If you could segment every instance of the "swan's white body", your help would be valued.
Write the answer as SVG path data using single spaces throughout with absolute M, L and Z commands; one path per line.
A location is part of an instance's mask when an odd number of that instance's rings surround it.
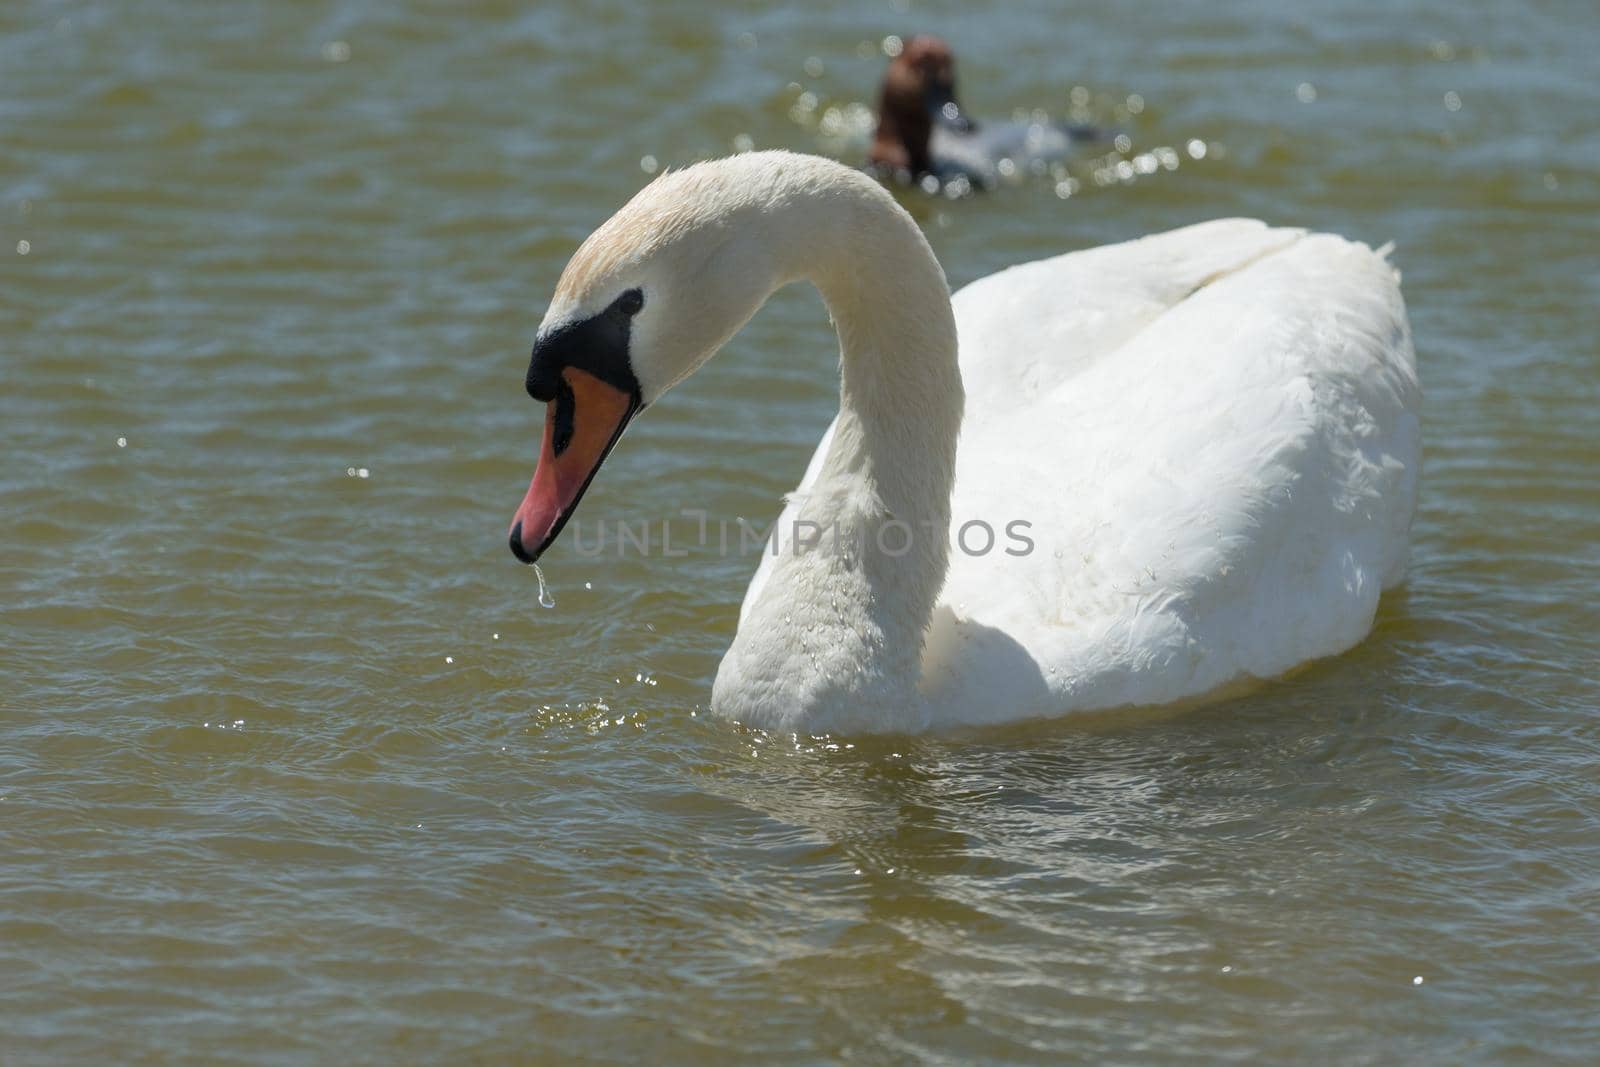
M 757 289 L 807 276 L 823 291 L 841 335 L 842 407 L 776 526 L 777 552 L 765 554 L 741 608 L 740 629 L 715 679 L 714 709 L 765 729 L 915 731 L 1185 700 L 1349 649 L 1370 630 L 1380 591 L 1402 577 L 1420 464 L 1419 389 L 1398 279 L 1381 254 L 1339 238 L 1230 219 L 1012 268 L 969 285 L 948 301 L 939 269 L 914 223 L 880 190 L 835 163 L 767 152 L 680 172 L 674 197 L 738 197 L 718 218 L 775 256 Z M 724 337 L 749 317 L 739 297 Z M 663 370 L 661 390 L 694 368 Z
M 1221 220 L 1136 241 L 1031 263 L 976 281 L 953 297 L 967 401 L 953 491 L 952 522 L 958 536 L 924 656 L 919 726 L 950 727 L 1085 710 L 1173 703 L 1249 678 L 1270 678 L 1310 659 L 1347 650 L 1370 630 L 1380 591 L 1402 578 L 1420 458 L 1419 394 L 1404 311 L 1393 269 L 1364 245 L 1245 220 Z M 831 442 L 830 429 L 777 529 L 790 534 Z M 762 595 L 769 561 L 749 587 L 744 612 Z

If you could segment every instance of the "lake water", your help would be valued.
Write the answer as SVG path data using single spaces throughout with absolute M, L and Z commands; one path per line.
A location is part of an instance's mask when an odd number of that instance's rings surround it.
M 1044 4 L 645 5 L 607 1 L 275 4 L 16 0 L 0 17 L 0 1063 L 652 1062 L 657 1063 L 1589 1063 L 1600 1046 L 1600 490 L 1600 103 L 1594 3 Z M 1230 214 L 1396 242 L 1424 380 L 1427 464 L 1408 586 L 1386 598 L 1368 642 L 1252 695 L 1185 713 L 1036 724 L 967 738 L 899 739 L 767 737 L 711 718 L 703 709 L 754 558 L 695 549 L 685 558 L 583 558 L 565 541 L 546 557 L 556 608 L 505 549 L 505 528 L 531 473 L 542 412 L 522 391 L 528 348 L 558 273 L 575 244 L 659 168 L 754 145 L 858 155 L 886 36 L 924 29 L 953 41 L 969 112 L 1006 118 L 1018 107 L 1087 116 L 1125 131 L 1125 147 L 963 202 L 906 194 L 956 285 L 1017 262 Z M 716 518 L 770 519 L 835 410 L 835 345 L 819 299 L 799 287 L 781 293 L 709 369 L 640 419 L 585 502 L 586 512 L 638 521 L 700 507 Z

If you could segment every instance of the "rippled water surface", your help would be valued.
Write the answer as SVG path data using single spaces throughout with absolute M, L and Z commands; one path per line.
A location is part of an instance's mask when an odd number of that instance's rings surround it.
M 655 1062 L 1586 1063 L 1600 1046 L 1600 650 L 1594 604 L 1599 575 L 1600 102 L 1594 4 L 922 5 L 818 3 L 785 11 L 695 3 L 184 3 L 19 0 L 0 14 L 0 1063 Z M 529 478 L 540 411 L 521 391 L 529 341 L 560 268 L 576 243 L 658 168 L 755 144 L 857 155 L 886 36 L 924 27 L 955 43 L 969 110 L 984 117 L 1035 107 L 1119 127 L 1121 148 L 964 202 L 906 195 L 957 285 L 1013 263 L 1221 215 L 1248 214 L 1397 244 L 1426 390 L 1427 467 L 1410 577 L 1361 647 L 1252 695 L 1187 713 L 1038 724 L 970 738 L 884 740 L 763 736 L 707 717 L 703 707 L 754 559 L 697 550 L 680 559 L 547 557 L 555 609 L 505 550 L 504 527 Z M 584 504 L 596 515 L 771 517 L 834 410 L 834 342 L 819 300 L 796 288 L 782 293 L 709 369 L 642 418 Z

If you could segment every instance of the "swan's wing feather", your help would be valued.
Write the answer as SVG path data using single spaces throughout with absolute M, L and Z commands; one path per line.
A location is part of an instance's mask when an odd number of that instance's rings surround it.
M 1123 303 L 1138 325 L 1094 323 L 1081 332 L 1116 341 L 1092 354 L 1067 356 L 1074 368 L 1025 407 L 1011 406 L 1003 419 L 976 419 L 964 430 L 955 497 L 956 521 L 1028 519 L 1037 548 L 1023 558 L 953 556 L 944 627 L 1003 632 L 1029 649 L 1057 709 L 1169 703 L 1247 676 L 1270 677 L 1308 659 L 1344 650 L 1369 630 L 1379 591 L 1402 574 L 1420 456 L 1419 397 L 1410 337 L 1394 272 L 1378 253 L 1336 237 L 1257 229 L 1260 252 L 1221 272 L 1196 254 L 1182 273 L 1198 284 L 1162 309 L 1159 284 Z M 949 661 L 929 668 L 956 706 L 969 704 L 997 681 L 961 662 L 959 633 L 944 633 L 934 644 Z M 1224 223 L 1215 233 L 1249 236 L 1250 224 Z M 1049 260 L 1058 280 L 1077 274 Z
M 1120 244 L 1089 249 L 1009 268 L 965 286 L 952 297 L 960 339 L 960 363 L 967 390 L 969 419 L 1014 409 L 1018 401 L 1042 395 L 1114 352 L 1137 333 L 1210 282 L 1292 244 L 1304 234 L 1299 229 L 1271 228 L 1256 219 L 1220 219 Z

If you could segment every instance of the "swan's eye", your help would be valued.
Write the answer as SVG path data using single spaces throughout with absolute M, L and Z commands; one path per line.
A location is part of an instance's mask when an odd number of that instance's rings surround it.
M 634 288 L 624 292 L 617 300 L 617 306 L 624 315 L 631 316 L 638 314 L 644 306 L 644 295 L 640 289 Z

